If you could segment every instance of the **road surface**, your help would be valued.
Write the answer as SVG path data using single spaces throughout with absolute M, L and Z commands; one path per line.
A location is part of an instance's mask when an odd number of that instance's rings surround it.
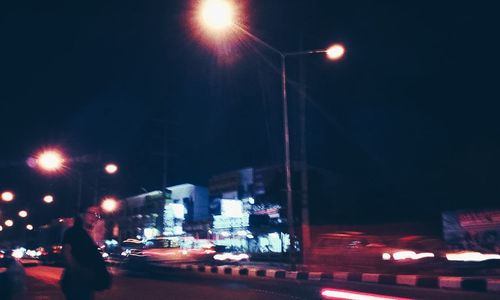
M 499 299 L 499 294 L 494 294 L 408 287 L 364 283 L 342 282 L 304 282 L 289 280 L 267 280 L 252 278 L 242 278 L 192 273 L 184 271 L 174 271 L 155 276 L 127 274 L 120 270 L 113 268 L 113 289 L 97 294 L 96 300 L 111 299 L 178 299 L 227 300 L 288 299 L 296 300 L 309 299 L 320 299 L 320 290 L 324 287 L 329 287 L 416 299 Z M 26 268 L 26 272 L 28 276 L 28 286 L 27 299 L 39 300 L 46 299 L 64 299 L 58 288 L 58 283 L 61 273 L 61 268 L 41 266 Z

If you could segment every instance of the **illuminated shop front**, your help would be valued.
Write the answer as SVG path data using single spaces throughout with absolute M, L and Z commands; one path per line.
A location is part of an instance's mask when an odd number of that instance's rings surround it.
M 249 213 L 244 210 L 243 203 L 241 200 L 235 199 L 221 199 L 217 200 L 220 204 L 220 214 L 216 215 L 213 215 L 213 221 L 212 236 L 216 245 L 221 245 L 236 248 L 242 250 L 248 250 L 248 237 L 252 234 L 248 231 L 249 223 Z

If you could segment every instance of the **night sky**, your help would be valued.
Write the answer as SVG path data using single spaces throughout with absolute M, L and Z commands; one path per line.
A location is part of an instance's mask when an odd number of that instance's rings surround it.
M 115 160 L 121 167 L 120 174 L 112 178 L 99 178 L 105 192 L 126 196 L 158 189 L 162 181 L 162 137 L 166 129 L 168 140 L 168 185 L 189 182 L 207 186 L 209 177 L 221 172 L 282 162 L 282 123 L 278 56 L 240 36 L 225 44 L 210 44 L 194 24 L 192 8 L 196 1 L 121 1 L 16 1 L 0 8 L 0 113 L 0 190 L 12 189 L 18 198 L 10 204 L 0 203 L 4 216 L 12 216 L 18 208 L 34 209 L 33 222 L 41 223 L 65 213 L 76 196 L 75 169 L 87 171 L 85 191 L 88 204 L 89 182 L 95 179 L 92 164 L 81 162 L 81 156 L 99 154 L 103 160 Z M 344 43 L 347 51 L 343 61 L 331 62 L 321 55 L 304 57 L 303 62 L 307 93 L 307 150 L 310 164 L 338 175 L 335 200 L 327 193 L 323 199 L 312 199 L 328 209 L 317 216 L 317 222 L 325 224 L 332 201 L 345 202 L 355 196 L 359 212 L 383 205 L 388 209 L 379 216 L 383 219 L 435 216 L 440 210 L 499 206 L 500 126 L 497 115 L 499 111 L 499 20 L 490 1 L 342 1 L 248 0 L 239 2 L 244 16 L 242 26 L 282 51 L 323 48 L 334 42 Z M 63 175 L 47 177 L 26 166 L 25 160 L 40 148 L 56 144 L 75 160 Z M 291 58 L 288 62 L 292 156 L 298 159 L 298 103 L 299 59 Z M 40 198 L 47 190 L 57 195 L 53 209 L 42 206 Z

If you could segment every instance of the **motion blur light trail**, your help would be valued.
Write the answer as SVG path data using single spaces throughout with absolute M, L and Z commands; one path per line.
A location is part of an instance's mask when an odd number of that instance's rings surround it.
M 325 288 L 321 292 L 322 297 L 325 299 L 332 299 L 367 300 L 410 300 L 410 298 L 404 298 L 388 296 L 374 294 L 368 293 L 357 292 L 353 291 L 338 289 Z
M 447 253 L 446 256 L 447 260 L 452 261 L 476 262 L 479 262 L 487 260 L 498 260 L 500 259 L 500 255 L 498 254 L 485 254 L 478 252 L 462 252 L 458 253 Z

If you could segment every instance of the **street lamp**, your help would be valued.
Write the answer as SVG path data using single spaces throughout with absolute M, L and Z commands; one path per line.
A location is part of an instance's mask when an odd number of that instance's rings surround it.
M 3 231 L 3 228 L 0 224 L 0 232 Z
M 43 197 L 43 201 L 48 204 L 52 203 L 54 201 L 54 197 L 51 195 L 46 195 Z
M 206 0 L 201 3 L 201 6 L 199 12 L 199 17 L 205 28 L 207 28 L 215 32 L 215 33 L 219 33 L 224 30 L 230 27 L 234 24 L 235 16 L 235 8 L 230 1 L 224 0 Z
M 33 225 L 29 224 L 27 224 L 26 227 L 27 230 L 32 231 L 33 229 Z
M 24 218 L 26 218 L 28 216 L 28 212 L 26 210 L 22 210 L 18 212 L 19 217 Z
M 104 169 L 106 173 L 111 174 L 109 175 L 115 174 L 118 170 L 118 166 L 116 164 L 112 163 L 107 163 L 109 164 L 106 164 Z
M 324 53 L 330 60 L 337 60 L 343 57 L 345 49 L 342 45 L 338 44 L 333 45 L 327 49 L 322 49 L 294 52 L 283 52 L 272 46 L 243 28 L 235 22 L 235 7 L 229 4 L 229 2 L 222 0 L 207 0 L 202 3 L 200 10 L 200 19 L 203 26 L 213 31 L 225 32 L 230 28 L 235 28 L 266 48 L 278 55 L 281 59 L 281 80 L 283 111 L 283 116 L 285 164 L 286 184 L 287 206 L 287 216 L 290 240 L 290 262 L 292 270 L 296 270 L 295 234 L 291 182 L 290 149 L 288 111 L 287 88 L 286 58 L 292 56 L 297 56 Z M 308 241 L 309 244 L 309 237 L 307 237 Z
M 342 58 L 345 52 L 345 48 L 342 45 L 338 44 L 334 44 L 326 50 L 327 57 L 332 60 L 337 60 Z
M 8 227 L 12 227 L 14 224 L 14 222 L 10 219 L 7 220 L 3 223 Z
M 117 210 L 118 206 L 118 202 L 115 198 L 109 197 L 108 197 L 104 199 L 103 200 L 101 204 L 101 208 L 104 212 L 111 213 L 112 213 Z
M 63 155 L 59 150 L 53 149 L 48 149 L 50 150 L 45 150 L 40 153 L 36 158 L 36 166 L 42 170 L 47 172 L 52 173 L 56 172 L 62 169 L 64 166 L 65 159 Z
M 15 198 L 15 194 L 13 192 L 9 191 L 3 191 L 1 195 L 1 199 L 6 202 L 10 202 L 11 201 Z

